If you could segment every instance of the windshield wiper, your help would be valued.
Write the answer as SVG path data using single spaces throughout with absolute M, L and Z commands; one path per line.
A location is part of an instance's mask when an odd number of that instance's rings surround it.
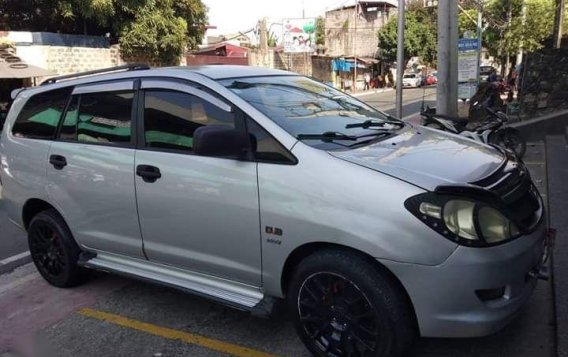
M 298 134 L 297 137 L 298 140 L 320 140 L 326 142 L 331 142 L 335 140 L 340 140 L 357 141 L 359 137 L 347 135 L 339 132 L 334 132 L 328 131 L 330 132 L 325 132 L 321 134 Z
M 396 125 L 402 127 L 406 126 L 403 122 L 397 121 L 380 121 L 366 120 L 366 121 L 359 123 L 348 124 L 344 127 L 347 129 L 356 128 L 362 128 L 366 129 L 374 127 L 383 127 L 387 124 Z

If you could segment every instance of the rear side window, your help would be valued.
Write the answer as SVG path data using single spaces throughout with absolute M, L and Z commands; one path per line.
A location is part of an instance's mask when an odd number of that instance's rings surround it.
M 193 148 L 193 133 L 199 127 L 207 125 L 223 125 L 235 128 L 235 115 L 222 110 L 201 98 L 182 92 L 167 90 L 146 90 L 144 97 L 144 126 L 145 146 L 151 148 L 158 148 L 191 152 Z
M 132 135 L 132 111 L 134 91 L 122 91 L 120 92 L 110 92 L 90 93 L 73 96 L 61 127 L 60 137 L 62 140 L 104 144 L 125 145 L 130 144 Z
M 53 139 L 62 114 L 64 110 L 71 92 L 72 88 L 66 88 L 37 94 L 28 99 L 18 116 L 13 126 L 12 134 L 17 137 L 37 139 Z

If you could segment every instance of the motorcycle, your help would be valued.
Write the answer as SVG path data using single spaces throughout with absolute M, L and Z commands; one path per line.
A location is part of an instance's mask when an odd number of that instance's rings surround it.
M 465 118 L 458 118 L 437 114 L 435 108 L 427 108 L 421 112 L 422 118 L 422 125 L 427 127 L 450 132 L 469 138 L 482 143 L 498 146 L 511 151 L 521 160 L 526 151 L 526 142 L 517 129 L 505 125 L 510 120 L 504 112 L 496 111 L 487 106 L 483 106 L 488 115 L 484 121 L 475 127 L 471 128 L 467 128 L 469 120 Z M 478 102 L 473 105 L 479 105 Z

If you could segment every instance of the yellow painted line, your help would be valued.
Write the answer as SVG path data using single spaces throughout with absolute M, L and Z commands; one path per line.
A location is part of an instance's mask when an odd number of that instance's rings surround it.
M 147 333 L 153 335 L 172 340 L 177 340 L 234 356 L 245 357 L 275 357 L 275 355 L 233 344 L 173 329 L 158 326 L 151 324 L 123 317 L 119 315 L 87 308 L 79 309 L 79 314 L 92 318 L 135 330 Z

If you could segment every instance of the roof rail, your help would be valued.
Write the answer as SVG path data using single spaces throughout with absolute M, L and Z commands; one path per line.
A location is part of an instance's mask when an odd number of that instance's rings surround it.
M 46 80 L 41 83 L 41 85 L 52 84 L 57 82 L 61 80 L 76 78 L 98 74 L 108 73 L 120 71 L 146 70 L 151 68 L 148 65 L 143 63 L 133 63 L 124 65 L 106 68 L 105 68 L 65 75 L 53 77 Z

